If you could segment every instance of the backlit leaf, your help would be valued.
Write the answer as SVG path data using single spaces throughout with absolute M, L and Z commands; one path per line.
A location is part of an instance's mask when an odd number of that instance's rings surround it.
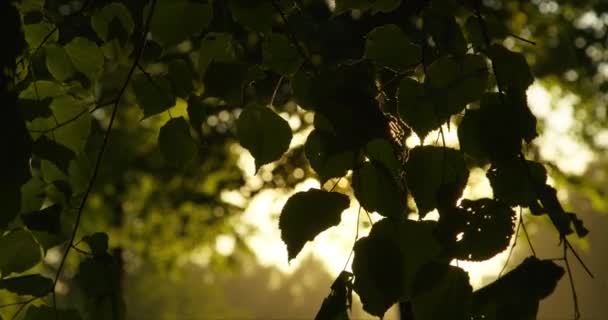
M 464 161 L 463 155 L 460 151 L 448 148 L 432 146 L 425 146 L 412 149 L 405 167 L 406 173 L 406 179 L 408 187 L 413 196 L 419 211 L 420 216 L 423 217 L 432 210 L 444 206 L 453 206 L 461 195 L 468 181 L 469 172 Z
M 65 81 L 73 75 L 75 71 L 74 67 L 70 58 L 63 47 L 52 45 L 45 47 L 46 53 L 46 64 L 47 68 L 53 77 L 59 81 Z
M 488 50 L 488 55 L 491 59 L 495 69 L 498 82 L 503 90 L 509 89 L 524 90 L 533 83 L 534 78 L 523 54 L 511 51 L 500 45 L 494 43 Z
M 82 37 L 76 37 L 66 44 L 64 48 L 72 63 L 75 69 L 81 72 L 90 78 L 93 78 L 101 72 L 104 62 L 104 57 L 102 52 L 98 46 L 92 41 Z
M 369 235 L 357 241 L 354 248 L 353 273 L 355 277 L 354 289 L 360 297 L 365 310 L 371 314 L 382 317 L 388 308 L 398 301 L 411 299 L 415 277 L 422 267 L 439 256 L 440 248 L 433 234 L 435 222 L 429 221 L 421 221 L 384 219 L 374 224 Z
M 406 208 L 406 198 L 404 193 L 394 177 L 389 170 L 379 163 L 367 162 L 354 170 L 352 184 L 356 198 L 365 209 L 370 212 L 377 212 L 386 217 L 404 217 Z
M 0 257 L 3 257 L 0 261 L 0 272 L 4 278 L 12 273 L 21 273 L 31 268 L 39 262 L 41 258 L 39 246 L 29 232 L 23 229 L 16 229 L 4 235 L 0 238 Z
M 148 78 L 144 75 L 138 75 L 132 81 L 133 88 L 139 106 L 143 109 L 144 117 L 145 118 L 152 116 L 167 110 L 175 105 L 176 99 L 172 92 L 171 85 L 167 79 L 160 77 L 155 77 L 151 79 Z
M 310 189 L 304 192 L 299 192 L 290 197 L 282 210 L 279 221 L 279 227 L 281 230 L 281 238 L 287 246 L 289 260 L 295 258 L 307 241 L 311 241 L 319 234 L 329 228 L 339 224 L 342 211 L 348 208 L 350 202 L 348 196 L 335 192 L 331 192 L 315 189 Z
M 290 144 L 292 137 L 291 129 L 287 121 L 282 118 L 269 108 L 256 105 L 248 105 L 240 115 L 237 121 L 237 134 L 240 144 L 250 152 L 255 159 L 256 171 L 263 165 L 279 159 L 287 150 Z
M 416 275 L 415 287 L 412 301 L 413 311 L 416 319 L 429 319 L 427 320 L 440 319 L 469 320 L 469 316 L 472 300 L 472 290 L 467 272 L 460 268 L 448 265 L 440 264 L 429 264 Z
M 337 143 L 336 139 L 331 134 L 323 132 L 319 130 L 313 130 L 309 135 L 305 144 L 305 153 L 309 163 L 315 172 L 319 175 L 321 182 L 324 182 L 331 178 L 344 176 L 348 170 L 353 168 L 355 161 L 355 154 L 349 150 L 342 150 L 336 149 Z
M 422 84 L 406 76 L 400 83 L 398 94 L 398 109 L 401 117 L 413 130 L 417 134 L 422 141 L 430 131 L 436 129 L 443 123 L 444 119 L 436 112 L 434 103 Z
M 504 202 L 512 206 L 529 206 L 529 204 L 537 200 L 536 188 L 545 184 L 547 177 L 547 173 L 543 165 L 537 162 L 516 159 L 509 162 L 503 162 L 493 165 L 487 173 L 493 192 L 495 198 Z
M 114 2 L 107 5 L 93 15 L 91 19 L 91 25 L 93 29 L 102 40 L 107 40 L 111 39 L 111 28 L 110 24 L 116 19 L 121 23 L 122 27 L 127 33 L 125 36 L 129 36 L 134 30 L 134 22 L 128 9 L 124 4 L 118 2 Z

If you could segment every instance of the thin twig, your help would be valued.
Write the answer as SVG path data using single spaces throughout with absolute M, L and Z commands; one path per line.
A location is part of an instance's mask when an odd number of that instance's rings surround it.
M 583 261 L 581 257 L 579 255 L 575 250 L 569 241 L 565 238 L 564 237 L 564 241 L 569 250 L 572 252 L 575 257 L 585 270 L 590 277 L 594 279 L 594 275 L 593 274 Z
M 149 25 L 156 6 L 156 0 L 151 0 L 150 9 L 143 30 L 140 43 L 134 57 L 134 61 L 131 66 L 124 83 L 115 101 L 109 123 L 102 143 L 99 150 L 91 178 L 88 183 L 87 188 L 81 201 L 79 206 L 71 236 L 68 242 L 67 249 L 62 257 L 53 282 L 53 304 L 55 311 L 55 319 L 59 320 L 59 314 L 57 308 L 56 291 L 56 287 L 66 261 L 75 239 L 85 205 L 94 185 L 100 167 L 104 152 L 108 144 L 109 138 L 116 116 L 119 104 L 126 90 L 136 68 L 143 51 L 145 40 L 149 29 Z
M 522 229 L 524 232 L 524 234 L 530 249 L 533 255 L 533 256 L 537 257 L 536 251 L 535 250 L 532 244 L 531 239 L 525 225 L 525 221 L 523 219 L 523 215 L 520 210 L 520 218 Z
M 278 80 L 276 85 L 275 86 L 274 90 L 269 103 L 271 105 L 269 106 L 274 106 L 274 102 L 279 89 L 281 84 L 284 79 L 284 76 L 281 76 Z
M 75 121 L 85 114 L 87 113 L 91 113 L 99 109 L 109 105 L 115 104 L 117 99 L 112 99 L 112 100 L 99 104 L 95 103 L 91 104 L 95 106 L 94 108 L 89 110 L 89 105 L 71 118 L 65 121 L 58 124 L 52 128 L 47 129 L 43 130 L 28 130 L 32 133 L 37 133 L 44 134 L 52 132 L 58 129 Z
M 332 192 L 336 187 L 342 179 L 342 177 L 340 177 L 334 184 L 331 189 L 328 190 L 328 192 Z
M 1 309 L 13 306 L 21 305 L 30 303 L 35 300 L 40 298 L 36 297 L 30 299 L 18 302 L 16 302 L 0 305 L 0 309 Z
M 505 270 L 508 264 L 513 252 L 515 247 L 517 244 L 518 236 L 520 228 L 522 224 L 522 209 L 520 206 L 520 213 L 519 217 L 518 222 L 514 236 L 514 241 L 512 245 L 510 247 L 508 255 L 506 260 L 503 266 L 498 275 L 498 278 L 500 278 Z
M 508 35 L 514 38 L 523 42 L 525 42 L 532 45 L 536 45 L 536 42 L 530 40 L 519 36 L 512 33 L 509 33 Z
M 574 318 L 575 320 L 580 319 L 581 314 L 580 313 L 580 309 L 579 309 L 577 293 L 575 287 L 574 281 L 572 276 L 572 272 L 570 266 L 567 255 L 568 249 L 567 245 L 564 242 L 563 249 L 563 254 L 564 262 L 566 266 L 570 285 L 573 300 L 574 310 Z
M 13 315 L 11 318 L 11 320 L 12 320 L 16 319 L 19 314 L 24 310 L 24 308 L 32 302 L 40 298 L 38 297 L 36 297 L 29 300 L 23 302 L 18 309 Z
M 276 1 L 277 0 L 272 0 L 271 3 L 274 8 L 280 15 L 285 25 L 286 31 L 292 43 L 295 47 L 299 54 L 305 61 L 310 67 L 314 67 L 311 58 L 307 55 L 302 47 L 301 47 L 297 38 L 290 28 L 288 20 L 286 14 Z
M 359 232 L 360 216 L 362 208 L 360 204 L 357 214 L 356 226 L 356 230 L 355 237 L 353 242 L 353 246 L 346 261 L 342 270 L 343 271 L 345 271 L 348 264 L 354 252 L 354 247 L 359 237 Z

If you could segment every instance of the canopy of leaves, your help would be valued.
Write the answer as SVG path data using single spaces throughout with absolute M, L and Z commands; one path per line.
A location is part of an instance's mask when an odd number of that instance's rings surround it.
M 522 147 L 537 137 L 537 120 L 527 105 L 526 89 L 539 77 L 574 71 L 596 80 L 566 85 L 593 97 L 606 82 L 595 63 L 582 63 L 572 57 L 587 57 L 601 39 L 573 20 L 591 10 L 607 10 L 603 2 L 561 1 L 565 9 L 553 15 L 543 15 L 537 3 L 505 0 L 501 6 L 479 1 L 336 0 L 334 9 L 324 1 L 169 0 L 96 2 L 30 0 L 0 3 L 4 48 L 0 56 L 0 103 L 5 109 L 0 121 L 0 150 L 7 154 L 0 162 L 0 274 L 0 287 L 18 295 L 41 297 L 58 292 L 49 278 L 37 274 L 13 275 L 28 271 L 42 261 L 41 252 L 61 245 L 63 249 L 54 278 L 76 274 L 70 286 L 78 287 L 83 314 L 94 319 L 122 319 L 125 314 L 120 289 L 123 245 L 134 260 L 157 260 L 169 265 L 178 260 L 170 252 L 187 253 L 234 229 L 232 215 L 242 210 L 222 198 L 227 190 L 252 195 L 260 189 L 247 187 L 232 147 L 237 142 L 253 156 L 257 173 L 262 166 L 273 167 L 274 176 L 262 186 L 292 187 L 306 177 L 288 180 L 293 168 L 313 170 L 322 182 L 340 177 L 351 183 L 337 192 L 314 189 L 294 194 L 285 204 L 278 222 L 290 259 L 295 258 L 307 242 L 339 222 L 353 195 L 362 207 L 385 217 L 354 245 L 353 275 L 342 273 L 319 311 L 320 317 L 347 317 L 351 288 L 359 294 L 367 312 L 381 317 L 393 303 L 409 302 L 416 319 L 483 317 L 513 319 L 534 318 L 540 300 L 551 293 L 564 270 L 550 262 L 531 257 L 509 274 L 473 294 L 465 272 L 447 264 L 453 258 L 481 261 L 505 249 L 513 234 L 515 206 L 528 207 L 535 215 L 547 214 L 565 245 L 571 233 L 584 237 L 589 231 L 575 214 L 565 211 L 554 187 L 547 185 L 547 172 L 542 163 L 526 159 Z M 460 199 L 468 182 L 470 166 L 487 165 L 493 199 Z M 431 132 L 458 123 L 458 148 L 423 144 Z M 79 312 L 32 305 L 25 313 L 25 319 L 79 319 Z M 531 31 L 543 37 L 533 49 L 503 41 Z M 408 220 L 408 201 L 413 199 L 420 219 L 437 208 L 439 222 Z M 303 148 L 294 136 L 306 132 L 311 114 L 315 118 Z M 423 145 L 408 149 L 410 129 L 418 135 Z M 73 263 L 65 260 L 73 250 L 82 253 Z M 577 36 L 574 44 L 560 35 Z M 81 241 L 89 247 L 88 252 L 76 246 Z M 580 126 L 592 133 L 598 126 Z M 561 22 L 552 30 L 552 18 Z

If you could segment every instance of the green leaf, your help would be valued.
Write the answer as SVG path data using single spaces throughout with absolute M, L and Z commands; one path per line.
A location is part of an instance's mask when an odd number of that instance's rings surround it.
M 36 231 L 43 231 L 55 235 L 59 235 L 61 231 L 61 222 L 60 220 L 62 209 L 61 205 L 55 204 L 42 209 L 35 211 L 25 213 L 21 214 L 21 219 L 28 228 L 29 230 Z
M 496 73 L 496 77 L 500 86 L 504 90 L 514 89 L 520 91 L 524 91 L 534 82 L 534 78 L 523 54 L 511 51 L 500 45 L 494 44 L 489 48 L 487 53 L 493 63 Z
M 444 121 L 435 110 L 435 106 L 432 99 L 426 91 L 423 85 L 411 78 L 405 77 L 400 82 L 398 94 L 398 108 L 399 114 L 403 121 L 411 127 L 422 141 L 430 131 L 440 127 Z
M 292 138 L 291 129 L 287 121 L 282 118 L 269 108 L 256 105 L 250 105 L 243 110 L 237 121 L 237 136 L 241 145 L 249 151 L 255 159 L 256 172 L 262 165 L 278 160 L 288 149 Z
M 111 23 L 117 20 L 121 23 L 122 27 L 126 32 L 125 36 L 127 37 L 132 34 L 135 25 L 132 17 L 128 9 L 123 3 L 114 2 L 107 5 L 100 10 L 97 11 L 91 18 L 91 25 L 93 29 L 102 40 L 107 41 L 111 39 Z
M 58 41 L 59 35 L 58 29 L 57 31 L 54 25 L 46 22 L 41 22 L 37 24 L 32 24 L 24 25 L 23 29 L 24 31 L 25 39 L 30 48 L 33 49 L 37 48 L 42 45 L 42 41 L 48 36 L 49 36 L 47 41 L 46 39 L 46 43 L 54 43 Z
M 60 169 L 67 174 L 69 169 L 70 162 L 75 158 L 76 154 L 70 149 L 49 139 L 45 136 L 41 136 L 40 138 L 35 141 L 32 147 L 33 154 L 41 158 L 49 161 L 56 165 Z
M 88 235 L 82 238 L 82 241 L 86 243 L 89 247 L 91 249 L 91 253 L 95 256 L 101 256 L 107 254 L 108 246 L 108 235 L 103 232 L 98 232 Z
M 287 36 L 276 33 L 272 33 L 266 37 L 262 45 L 262 53 L 264 66 L 279 74 L 288 75 L 295 73 L 299 68 L 303 61 L 303 60 L 298 51 L 291 43 Z
M 414 198 L 421 217 L 424 217 L 427 213 L 436 208 L 455 205 L 456 201 L 460 198 L 467 183 L 469 172 L 466 166 L 463 155 L 460 151 L 448 148 L 432 146 L 425 146 L 412 149 L 405 167 L 407 185 Z
M 537 162 L 516 159 L 508 162 L 501 162 L 493 165 L 486 174 L 492 187 L 494 198 L 502 201 L 512 206 L 528 206 L 533 202 L 537 201 L 536 188 L 545 184 L 547 177 L 547 173 L 543 165 Z
M 204 100 L 200 98 L 193 95 L 188 100 L 187 112 L 190 123 L 193 129 L 198 133 L 201 138 L 202 136 L 202 128 L 203 124 L 207 117 L 208 109 L 211 105 L 206 104 Z
M 52 76 L 59 81 L 65 81 L 71 77 L 76 71 L 69 56 L 64 48 L 59 46 L 54 45 L 50 45 L 45 47 L 46 53 L 46 64 L 47 68 Z
M 405 194 L 389 170 L 378 163 L 366 162 L 354 171 L 353 175 L 352 184 L 356 198 L 365 209 L 370 212 L 377 212 L 386 217 L 393 217 L 397 218 L 404 217 L 406 210 L 406 198 Z
M 307 241 L 312 241 L 319 234 L 329 228 L 339 224 L 342 211 L 348 208 L 350 201 L 348 196 L 338 193 L 315 189 L 310 189 L 304 192 L 299 192 L 291 196 L 283 208 L 279 220 L 279 227 L 281 230 L 281 237 L 283 241 L 287 246 L 289 260 L 295 258 Z
M 54 81 L 44 80 L 39 80 L 37 81 L 33 81 L 29 84 L 27 88 L 20 92 L 19 97 L 21 99 L 27 99 L 40 101 L 48 98 L 52 98 L 61 96 L 65 94 L 65 89 L 58 83 Z
M 468 54 L 461 57 L 444 56 L 435 61 L 428 67 L 427 76 L 428 90 L 431 91 L 429 95 L 435 103 L 436 111 L 442 123 L 452 115 L 462 111 L 466 104 L 479 100 L 485 91 L 487 85 L 489 73 L 485 59 L 481 56 Z
M 440 319 L 469 320 L 470 311 L 472 300 L 472 290 L 467 272 L 458 267 L 442 264 L 429 264 L 422 269 L 416 276 L 415 286 L 412 302 L 413 312 L 416 319 L 427 320 Z
M 102 70 L 104 63 L 104 57 L 102 52 L 98 46 L 94 42 L 82 37 L 76 37 L 64 46 L 65 51 L 71 60 L 75 69 L 81 72 L 90 78 L 95 78 Z
M 177 44 L 191 37 L 202 33 L 212 20 L 213 12 L 211 4 L 206 4 L 189 1 L 184 1 L 162 0 L 157 3 L 150 25 L 150 31 L 154 39 L 166 46 Z M 149 7 L 145 10 L 149 10 Z
M 459 238 L 456 243 L 454 252 L 455 258 L 462 260 L 483 261 L 492 257 L 506 249 L 514 232 L 515 222 L 515 213 L 508 205 L 496 200 L 487 198 L 483 198 L 478 200 L 469 200 L 465 199 L 461 201 L 459 214 L 462 214 L 465 222 L 459 230 L 461 233 Z
M 133 89 L 138 103 L 144 114 L 144 119 L 154 115 L 158 114 L 167 110 L 175 105 L 176 99 L 172 92 L 171 85 L 167 79 L 160 77 L 148 78 L 144 75 L 135 76 L 132 82 Z
M 51 292 L 53 288 L 53 281 L 50 279 L 42 276 L 38 274 L 31 274 L 27 275 L 9 278 L 5 278 L 0 281 L 0 289 L 5 289 L 11 292 L 15 293 L 19 295 L 26 295 L 38 297 L 42 297 L 45 296 Z
M 376 28 L 369 32 L 366 37 L 365 52 L 365 56 L 373 61 L 380 66 L 386 67 L 397 72 L 402 72 L 413 68 L 421 62 L 421 51 L 420 47 L 412 43 L 397 25 L 388 24 Z
M 204 75 L 209 65 L 212 61 L 229 62 L 236 60 L 235 45 L 233 42 L 232 34 L 228 33 L 222 33 L 210 32 L 205 35 L 201 42 L 199 53 L 199 74 Z
M 486 318 L 487 319 L 505 320 L 512 319 L 536 319 L 538 309 L 539 301 L 550 295 L 557 285 L 558 281 L 565 274 L 564 269 L 552 261 L 546 260 L 540 260 L 534 257 L 528 257 L 516 268 L 489 285 L 482 288 L 476 291 L 473 296 L 473 315 L 478 319 Z
M 324 182 L 331 178 L 344 176 L 350 168 L 351 170 L 355 163 L 355 154 L 349 150 L 343 150 L 337 149 L 337 142 L 334 137 L 327 133 L 317 130 L 313 130 L 309 135 L 305 144 L 305 154 L 309 163 L 315 172 L 319 175 L 321 182 Z
M 232 0 L 230 0 L 230 11 L 231 9 L 233 19 L 240 24 L 254 31 L 265 33 L 269 33 L 271 31 L 275 13 L 274 9 L 269 1 Z
M 249 70 L 247 65 L 242 63 L 230 63 L 217 61 L 213 61 L 208 67 L 204 75 L 205 95 L 207 97 L 216 97 L 224 100 L 231 105 L 241 105 L 242 103 L 244 86 L 247 84 Z M 227 77 L 228 74 L 232 76 Z
M 30 306 L 27 310 L 24 320 L 45 320 L 56 319 L 56 317 L 62 320 L 82 320 L 77 310 L 68 310 L 56 309 L 53 307 L 42 305 L 40 306 Z
M 373 315 L 382 317 L 388 308 L 397 302 L 411 299 L 415 277 L 422 267 L 437 257 L 440 252 L 440 247 L 433 234 L 435 222 L 387 219 L 383 219 L 373 225 L 369 236 L 359 239 L 354 245 L 354 258 L 352 267 L 355 278 L 354 289 L 362 300 L 364 310 Z
M 190 133 L 190 127 L 187 121 L 183 117 L 170 119 L 160 130 L 158 140 L 160 151 L 167 164 L 173 167 L 182 168 L 188 165 L 194 160 L 198 153 L 198 149 L 196 141 L 193 139 Z
M 17 229 L 5 234 L 0 238 L 0 257 L 3 257 L 0 261 L 0 272 L 4 278 L 12 273 L 21 273 L 35 266 L 41 260 L 40 248 L 30 233 L 23 229 Z
M 50 106 L 55 118 L 48 124 L 47 129 L 54 128 L 56 125 L 55 119 L 58 123 L 66 123 L 62 126 L 54 130 L 53 134 L 56 142 L 67 147 L 77 154 L 84 150 L 91 128 L 91 116 L 86 107 L 82 102 L 70 96 L 62 96 L 54 99 Z

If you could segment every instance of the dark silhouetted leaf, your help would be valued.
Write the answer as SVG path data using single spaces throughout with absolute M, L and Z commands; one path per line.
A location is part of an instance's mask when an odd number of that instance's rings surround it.
M 494 43 L 488 50 L 488 55 L 492 61 L 495 69 L 498 82 L 503 90 L 514 89 L 520 91 L 524 90 L 533 83 L 534 78 L 524 56 L 520 53 L 511 51 L 500 45 Z
M 421 62 L 421 51 L 420 47 L 412 43 L 398 26 L 394 25 L 385 25 L 376 28 L 369 32 L 366 37 L 365 56 L 369 59 L 373 60 L 378 65 L 400 72 L 413 68 Z
M 464 161 L 463 155 L 460 151 L 448 148 L 432 146 L 425 146 L 412 149 L 405 167 L 407 185 L 414 198 L 419 211 L 419 215 L 423 217 L 432 210 L 441 206 L 453 206 L 461 195 L 468 181 L 469 172 Z
M 229 1 L 233 19 L 237 22 L 246 27 L 257 32 L 269 33 L 271 30 L 274 19 L 275 11 L 270 1 L 260 1 L 238 0 L 231 0 Z
M 340 13 L 344 11 L 353 9 L 358 10 L 370 10 L 374 13 L 378 13 L 380 12 L 387 13 L 392 11 L 399 7 L 401 0 L 379 0 L 375 1 L 361 0 L 336 0 L 336 12 Z
M 118 2 L 114 2 L 107 5 L 95 13 L 91 18 L 91 25 L 93 29 L 102 40 L 108 40 L 112 39 L 111 28 L 111 23 L 114 21 L 119 21 L 127 37 L 133 32 L 135 24 L 131 15 L 128 9 L 124 4 Z
M 286 75 L 295 73 L 299 68 L 303 60 L 298 51 L 291 43 L 287 36 L 280 34 L 272 33 L 264 41 L 262 45 L 263 63 L 266 67 L 279 74 Z
M 373 315 L 382 317 L 388 308 L 398 301 L 409 300 L 411 296 L 415 277 L 422 267 L 439 256 L 440 248 L 433 234 L 435 222 L 429 221 L 420 221 L 384 219 L 374 224 L 369 235 L 357 241 L 354 248 L 353 273 L 355 277 L 354 289 L 360 297 L 365 310 Z
M 335 280 L 331 287 L 331 291 L 328 297 L 325 298 L 320 309 L 315 317 L 315 320 L 349 320 L 348 311 L 352 303 L 352 274 L 343 270 Z
M 409 125 L 422 141 L 430 131 L 439 128 L 444 121 L 436 111 L 435 106 L 431 98 L 426 91 L 423 85 L 411 78 L 405 77 L 400 83 L 398 94 L 398 108 L 399 114 L 405 123 Z
M 536 315 L 538 310 L 539 301 L 549 295 L 556 287 L 559 279 L 565 274 L 564 269 L 553 262 L 548 260 L 540 260 L 534 257 L 528 257 L 519 266 L 491 284 L 473 293 L 473 307 L 475 319 L 494 319 L 498 320 L 517 319 L 536 319 Z
M 152 116 L 167 110 L 175 105 L 176 99 L 172 92 L 171 86 L 168 80 L 164 78 L 157 77 L 149 79 L 144 75 L 135 76 L 132 82 L 134 92 L 139 106 L 143 109 L 144 117 L 145 118 Z
M 492 187 L 494 198 L 502 201 L 511 206 L 529 206 L 530 203 L 534 202 L 538 199 L 536 188 L 545 184 L 547 178 L 547 174 L 543 165 L 537 162 L 529 161 L 524 161 L 517 159 L 513 161 L 497 163 L 492 166 L 487 173 L 488 178 Z
M 37 231 L 42 231 L 57 235 L 61 232 L 61 223 L 60 218 L 62 210 L 62 206 L 55 204 L 40 210 L 21 214 L 21 218 L 24 223 L 30 230 Z
M 77 310 L 68 310 L 56 309 L 53 307 L 42 305 L 40 306 L 30 306 L 27 310 L 24 320 L 45 320 L 56 319 L 56 317 L 62 320 L 82 320 Z
M 460 28 L 453 15 L 444 13 L 438 10 L 431 10 L 426 11 L 424 15 L 424 24 L 425 30 L 431 34 L 439 50 L 456 55 L 464 55 L 467 50 L 467 44 L 464 38 L 464 36 Z
M 34 142 L 33 147 L 33 153 L 41 158 L 49 161 L 56 165 L 60 169 L 65 173 L 68 174 L 70 162 L 74 159 L 76 155 L 73 151 L 68 148 L 49 139 L 45 136 L 41 136 L 39 139 Z
M 199 53 L 199 73 L 204 76 L 207 68 L 212 61 L 229 62 L 235 60 L 235 49 L 233 41 L 232 34 L 228 33 L 219 33 L 211 32 L 206 34 L 201 43 L 201 47 Z
M 369 142 L 365 147 L 365 152 L 368 158 L 373 161 L 382 165 L 389 170 L 391 174 L 395 177 L 397 177 L 401 168 L 401 164 L 395 155 L 395 151 L 391 143 L 384 139 L 376 139 Z
M 572 233 L 573 231 L 570 224 L 571 222 L 571 218 L 564 210 L 562 206 L 557 197 L 557 191 L 552 187 L 548 185 L 545 185 L 538 188 L 538 195 L 542 204 L 553 224 L 559 232 L 561 238 Z
M 89 247 L 91 249 L 91 253 L 95 256 L 101 256 L 106 254 L 108 249 L 108 235 L 103 232 L 98 232 L 88 235 L 82 238 L 82 241 L 86 243 Z
M 19 99 L 18 103 L 21 112 L 23 116 L 24 120 L 30 121 L 34 120 L 38 118 L 47 118 L 52 116 L 52 112 L 50 108 L 50 105 L 52 101 L 52 97 L 39 100 L 35 99 Z
M 240 144 L 250 152 L 255 159 L 256 171 L 263 165 L 279 159 L 287 150 L 290 144 L 292 137 L 291 129 L 287 121 L 282 118 L 269 108 L 255 105 L 248 105 L 240 115 L 237 121 L 237 134 Z
M 448 120 L 449 116 L 461 112 L 467 104 L 479 100 L 486 89 L 489 74 L 485 59 L 481 56 L 468 54 L 461 57 L 444 56 L 435 61 L 428 67 L 427 76 L 428 91 L 430 89 L 430 96 L 435 104 L 435 110 L 441 122 Z
M 322 183 L 333 177 L 341 177 L 345 175 L 349 169 L 353 168 L 355 161 L 355 155 L 352 151 L 348 150 L 341 151 L 338 147 L 338 141 L 331 134 L 323 132 L 319 130 L 313 130 L 308 137 L 305 146 L 305 151 L 306 157 L 314 170 L 319 176 Z
M 469 320 L 470 311 L 472 300 L 472 288 L 469 282 L 469 277 L 467 273 L 460 268 L 443 264 L 432 264 L 427 265 L 417 274 L 414 286 L 414 292 L 412 301 L 413 311 L 415 319 L 427 320 L 440 319 Z
M 38 274 L 30 274 L 32 275 L 27 275 L 9 278 L 5 278 L 0 281 L 0 289 L 5 289 L 11 292 L 15 293 L 19 295 L 28 295 L 37 297 L 41 297 L 45 296 L 51 292 L 53 288 L 53 281 L 50 279 L 42 276 Z
M 212 18 L 212 9 L 211 4 L 198 3 L 193 1 L 184 1 L 162 0 L 156 5 L 150 26 L 150 30 L 154 39 L 165 45 L 173 45 L 199 34 L 208 26 Z
M 158 138 L 158 145 L 165 161 L 168 165 L 173 167 L 182 168 L 191 163 L 197 155 L 198 151 L 197 144 L 190 134 L 190 127 L 188 123 L 183 117 L 170 119 L 163 127 L 161 127 Z
M 455 243 L 454 252 L 455 258 L 462 260 L 482 261 L 489 259 L 507 248 L 514 231 L 515 221 L 515 213 L 508 205 L 493 199 L 483 198 L 478 200 L 469 200 L 465 199 L 461 201 L 458 213 L 463 215 L 465 221 L 459 230 L 461 233 Z
M 376 212 L 386 217 L 402 218 L 406 213 L 406 196 L 390 171 L 379 163 L 367 162 L 354 170 L 352 184 L 356 198 L 367 211 Z
M 21 273 L 31 268 L 39 262 L 41 258 L 39 246 L 29 232 L 23 229 L 17 229 L 3 235 L 0 239 L 0 257 L 3 257 L 0 261 L 0 272 L 4 278 L 12 273 Z
M 298 192 L 290 197 L 282 210 L 279 222 L 279 227 L 281 230 L 281 238 L 287 246 L 289 260 L 295 258 L 307 241 L 311 241 L 320 233 L 331 227 L 339 224 L 341 214 L 349 205 L 349 200 L 348 196 L 338 193 L 325 191 L 316 189 L 311 189 L 305 192 Z
M 184 98 L 190 95 L 194 88 L 193 84 L 194 74 L 192 68 L 185 60 L 181 59 L 177 59 L 172 61 L 168 64 L 168 77 L 171 82 L 174 94 L 177 96 Z

